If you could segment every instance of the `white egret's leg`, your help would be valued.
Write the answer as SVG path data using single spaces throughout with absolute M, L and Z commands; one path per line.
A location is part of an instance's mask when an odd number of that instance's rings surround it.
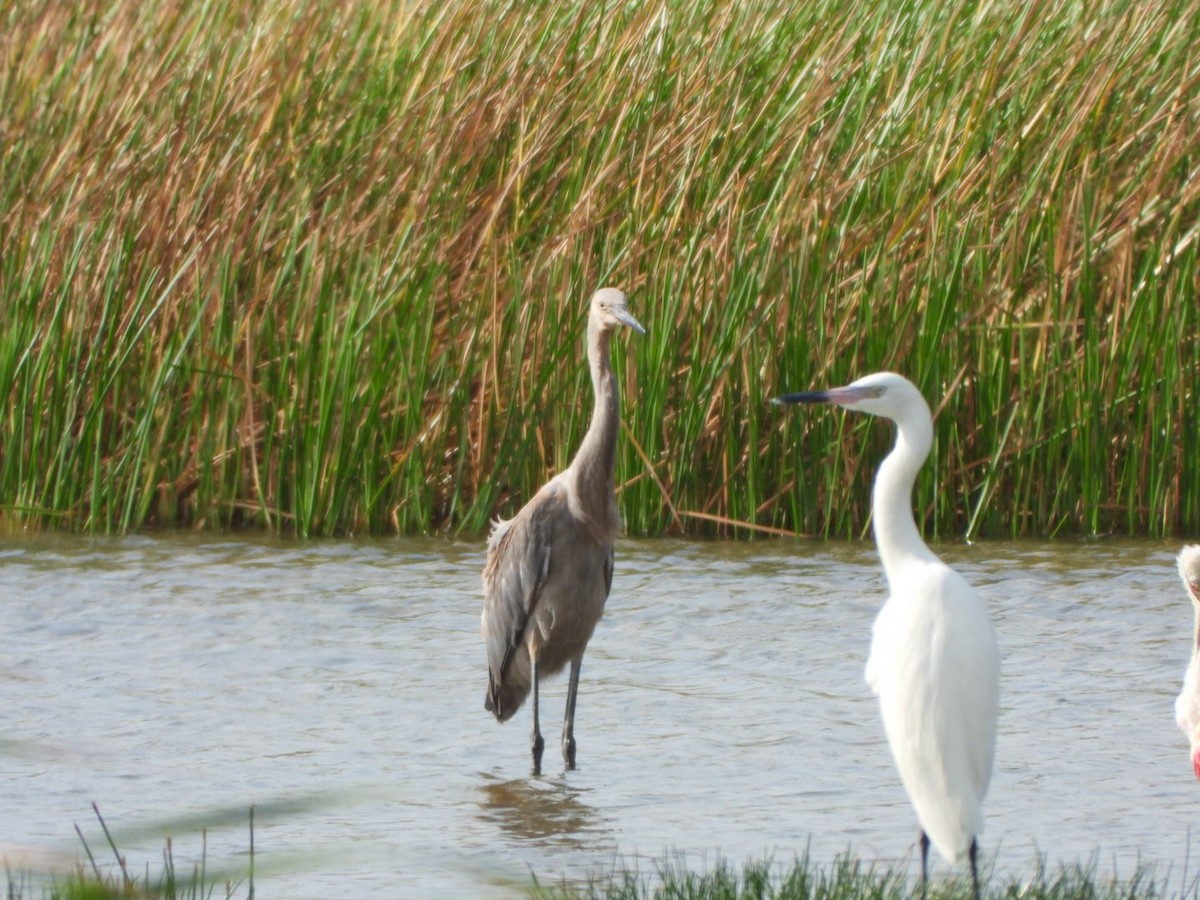
M 920 837 L 921 863 L 921 896 L 922 900 L 926 900 L 928 879 L 928 858 L 930 846 L 930 841 L 926 833 L 922 830 Z
M 976 839 L 972 837 L 972 840 L 969 851 L 969 856 L 974 895 L 974 900 L 980 900 L 981 896 L 978 873 L 977 864 L 978 845 Z

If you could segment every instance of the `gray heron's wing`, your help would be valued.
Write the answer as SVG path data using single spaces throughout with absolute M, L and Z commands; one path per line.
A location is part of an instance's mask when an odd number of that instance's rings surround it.
M 514 655 L 524 640 L 526 628 L 549 576 L 555 535 L 560 532 L 561 518 L 570 516 L 565 489 L 553 481 L 541 489 L 529 503 L 511 520 L 499 524 L 489 539 L 488 558 L 483 572 L 485 636 L 491 681 L 495 686 L 503 683 Z
M 613 577 L 615 557 L 615 546 L 609 545 L 604 565 L 605 598 L 611 593 L 611 588 Z

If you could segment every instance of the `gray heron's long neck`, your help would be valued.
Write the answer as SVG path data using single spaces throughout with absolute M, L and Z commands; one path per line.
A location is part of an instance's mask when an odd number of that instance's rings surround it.
M 882 563 L 890 583 L 894 584 L 904 563 L 914 561 L 937 561 L 920 536 L 912 512 L 912 491 L 918 471 L 928 455 L 932 444 L 932 424 L 926 420 L 915 420 L 902 423 L 898 422 L 895 446 L 880 466 L 873 487 L 873 528 Z
M 598 520 L 603 520 L 613 501 L 616 439 L 619 427 L 619 394 L 610 359 L 610 332 L 589 319 L 587 335 L 587 350 L 595 397 L 595 403 L 589 427 L 571 467 L 576 471 L 576 487 L 583 510 Z

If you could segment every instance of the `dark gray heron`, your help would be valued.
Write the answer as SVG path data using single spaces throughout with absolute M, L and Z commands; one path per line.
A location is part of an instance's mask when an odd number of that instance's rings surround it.
M 487 651 L 489 675 L 485 706 L 501 723 L 512 717 L 532 691 L 532 722 L 531 745 L 534 774 L 539 774 L 544 743 L 539 726 L 538 681 L 571 665 L 562 737 L 563 758 L 568 769 L 575 769 L 574 716 L 582 656 L 602 613 L 612 584 L 615 540 L 622 526 L 614 495 L 615 448 L 619 424 L 619 393 L 610 360 L 610 335 L 623 325 L 645 334 L 645 330 L 627 310 L 625 293 L 605 287 L 591 297 L 587 326 L 587 352 L 596 401 L 588 430 L 570 466 L 550 480 L 511 520 L 497 520 L 489 536 L 487 560 L 482 575 L 484 596 L 481 628 Z
M 897 425 L 895 446 L 878 468 L 872 491 L 872 526 L 890 594 L 877 616 L 865 678 L 879 699 L 886 735 L 902 781 L 921 825 L 922 898 L 926 890 L 930 842 L 951 864 L 969 858 L 975 899 L 980 897 L 977 836 L 983 830 L 982 808 L 993 766 L 998 707 L 999 654 L 994 630 L 984 601 L 962 576 L 942 562 L 922 540 L 912 514 L 911 499 L 915 478 L 932 447 L 933 423 L 930 410 L 920 391 L 908 379 L 893 373 L 874 373 L 843 387 L 775 397 L 776 404 L 828 403 L 890 419 Z

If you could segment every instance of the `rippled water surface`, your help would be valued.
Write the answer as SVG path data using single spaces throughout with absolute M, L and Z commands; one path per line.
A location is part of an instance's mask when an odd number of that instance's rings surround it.
M 166 834 L 181 867 L 198 858 L 206 831 L 209 866 L 245 866 L 249 842 L 245 811 L 255 805 L 255 889 L 261 897 L 515 896 L 533 871 L 543 882 L 607 872 L 618 862 L 650 872 L 669 853 L 699 867 L 721 857 L 790 859 L 807 848 L 821 864 L 848 849 L 869 860 L 912 861 L 916 824 L 890 760 L 874 700 L 861 679 L 872 619 L 885 594 L 881 572 L 870 544 L 622 542 L 609 609 L 585 658 L 577 719 L 580 769 L 563 773 L 556 743 L 566 681 L 548 681 L 542 692 L 545 775 L 529 776 L 527 709 L 501 727 L 483 710 L 484 662 L 478 627 L 481 546 L 428 540 L 287 543 L 180 536 L 102 540 L 43 536 L 0 542 L 0 782 L 4 783 L 0 851 L 13 864 L 44 865 L 79 855 L 78 822 L 98 856 L 108 851 L 89 806 L 95 801 L 135 869 L 157 871 Z M 981 848 L 1001 872 L 1029 872 L 1036 854 L 1130 874 L 1139 860 L 1181 878 L 1190 841 L 1200 836 L 1200 792 L 1172 708 L 1190 650 L 1191 612 L 1173 566 L 1177 543 L 1115 542 L 945 544 L 937 549 L 981 590 L 993 611 L 1004 659 L 998 749 Z

